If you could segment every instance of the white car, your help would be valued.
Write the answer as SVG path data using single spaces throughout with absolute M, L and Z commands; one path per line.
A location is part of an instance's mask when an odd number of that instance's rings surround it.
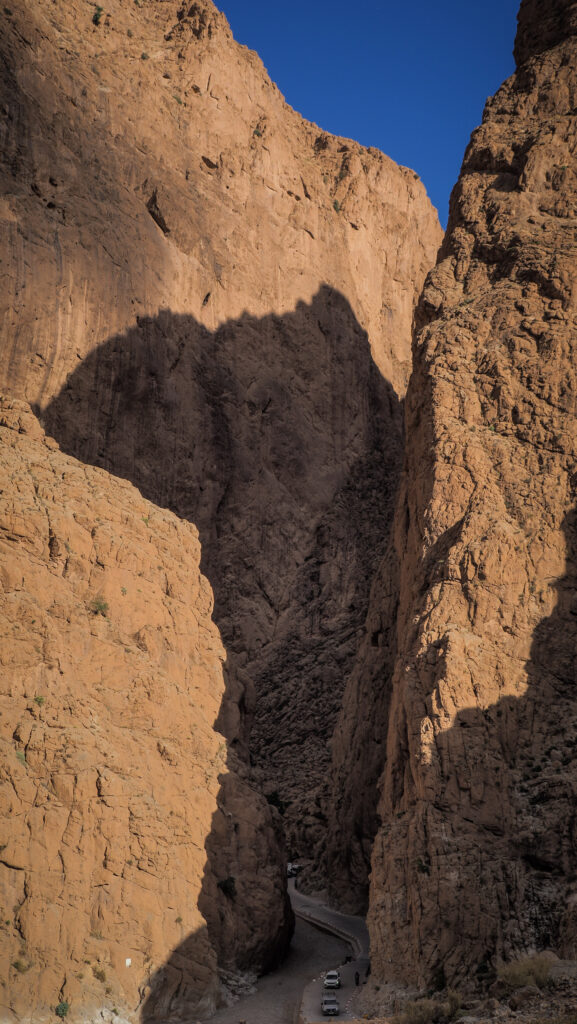
M 338 1001 L 334 995 L 325 994 L 322 998 L 321 1003 L 321 1007 L 323 1015 L 339 1015 L 340 1009 Z
M 339 970 L 330 970 L 326 974 L 323 983 L 325 988 L 340 988 L 341 983 L 340 974 Z

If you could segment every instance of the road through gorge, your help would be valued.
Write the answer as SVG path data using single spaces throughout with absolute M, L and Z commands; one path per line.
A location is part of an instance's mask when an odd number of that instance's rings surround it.
M 322 988 L 322 976 L 326 970 L 343 965 L 348 957 L 363 958 L 358 966 L 361 983 L 367 970 L 368 937 L 364 920 L 339 914 L 321 903 L 294 890 L 294 882 L 290 880 L 290 893 L 296 920 L 295 932 L 289 953 L 281 968 L 260 979 L 254 986 L 254 991 L 244 996 L 233 1005 L 220 1010 L 211 1020 L 214 1024 L 296 1024 L 299 1020 L 308 1024 L 323 1020 L 320 1008 Z M 343 986 L 338 994 L 341 1011 L 338 1021 L 356 1020 L 361 1014 L 347 1013 L 347 1006 L 355 990 L 354 974 L 357 967 L 353 961 L 343 967 Z

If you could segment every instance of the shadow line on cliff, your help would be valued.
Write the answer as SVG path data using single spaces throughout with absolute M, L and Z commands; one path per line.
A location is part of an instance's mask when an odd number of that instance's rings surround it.
M 389 793 L 390 807 L 398 810 L 389 817 L 390 842 L 407 850 L 402 874 L 397 876 L 398 891 L 411 890 L 413 905 L 420 908 L 413 924 L 421 938 L 420 984 L 430 985 L 492 979 L 498 961 L 545 949 L 556 949 L 562 957 L 577 957 L 577 916 L 573 897 L 577 878 L 577 814 L 575 807 L 577 756 L 577 712 L 574 700 L 577 671 L 577 510 L 566 513 L 562 525 L 566 540 L 566 572 L 556 580 L 557 606 L 534 628 L 528 659 L 516 667 L 520 696 L 506 696 L 483 707 L 459 710 L 451 727 L 436 733 L 428 773 L 421 767 L 424 788 L 436 793 L 435 799 L 411 801 L 405 781 Z M 435 660 L 434 685 L 425 696 L 428 717 L 435 719 L 435 690 L 444 677 L 448 635 L 425 648 L 413 668 L 417 675 L 429 676 Z M 462 523 L 457 523 L 428 551 L 422 599 L 434 580 L 442 580 L 449 551 L 458 540 Z M 476 657 L 464 660 L 474 689 Z M 402 778 L 402 757 L 397 768 L 389 764 L 390 778 Z M 482 903 L 477 914 L 471 908 L 480 893 Z M 423 622 L 424 603 L 412 620 Z M 405 734 L 405 759 L 412 745 Z M 483 636 L 474 638 L 482 652 Z
M 287 899 L 280 816 L 258 796 L 249 769 L 249 737 L 256 701 L 250 675 L 258 675 L 261 689 L 261 774 L 299 721 L 299 759 L 292 759 L 308 790 L 307 761 L 300 756 L 309 743 L 314 753 L 330 736 L 366 610 L 370 580 L 389 531 L 401 457 L 401 409 L 397 396 L 375 367 L 366 336 L 345 297 L 324 285 L 309 305 L 301 302 L 292 313 L 258 319 L 247 314 L 211 332 L 191 316 L 163 311 L 97 347 L 70 376 L 62 390 L 39 415 L 65 452 L 132 482 L 150 500 L 195 523 L 200 533 L 203 569 L 215 595 L 214 617 L 227 648 L 226 687 L 216 728 L 227 738 L 229 775 L 223 776 L 211 833 L 206 839 L 207 859 L 201 901 L 210 940 L 224 969 L 269 969 L 279 962 L 290 940 L 292 919 Z M 172 953 L 155 979 L 141 1019 L 149 1024 L 160 1010 L 175 1020 L 193 1012 L 199 996 L 183 978 L 183 964 L 197 940 L 191 935 Z M 244 827 L 239 789 L 231 782 L 240 774 L 269 830 L 276 863 L 268 866 Z M 243 858 L 254 870 L 256 886 L 243 879 Z M 309 727 L 301 727 L 303 700 L 309 707 Z M 278 678 L 288 691 L 278 696 Z

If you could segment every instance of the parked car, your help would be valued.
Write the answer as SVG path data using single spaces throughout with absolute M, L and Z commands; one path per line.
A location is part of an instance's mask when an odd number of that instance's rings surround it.
M 321 1003 L 321 1007 L 323 1015 L 339 1015 L 340 1009 L 338 1001 L 334 995 L 325 994 L 322 998 Z
M 339 970 L 330 970 L 326 974 L 323 983 L 325 988 L 340 988 L 341 983 L 340 974 Z

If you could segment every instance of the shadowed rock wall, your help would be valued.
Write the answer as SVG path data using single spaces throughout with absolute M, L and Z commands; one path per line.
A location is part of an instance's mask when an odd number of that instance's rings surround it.
M 322 850 L 324 810 L 315 794 L 323 793 L 329 761 L 328 748 L 348 666 L 354 655 L 366 605 L 373 561 L 389 531 L 400 460 L 400 416 L 398 400 L 375 368 L 365 336 L 343 297 L 324 287 L 309 307 L 301 303 L 294 314 L 260 320 L 246 316 L 211 333 L 192 318 L 164 313 L 94 351 L 69 378 L 66 388 L 44 411 L 45 427 L 73 455 L 133 481 L 144 494 L 198 524 L 204 570 L 215 583 L 215 613 L 228 653 L 228 672 L 254 680 L 256 690 L 255 723 L 250 743 L 265 792 L 283 808 L 293 857 Z

